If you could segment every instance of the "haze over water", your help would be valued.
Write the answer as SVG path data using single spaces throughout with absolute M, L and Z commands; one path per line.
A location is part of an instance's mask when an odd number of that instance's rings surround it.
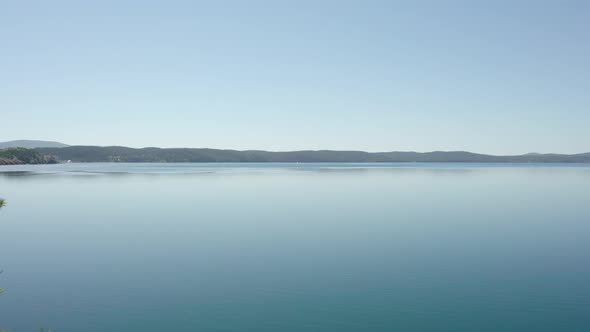
M 587 260 L 590 253 L 590 165 L 540 164 L 401 164 L 78 164 L 35 166 L 8 166 L 0 168 L 0 196 L 8 200 L 0 215 L 0 286 L 7 290 L 0 298 L 0 328 L 33 332 L 44 326 L 57 332 L 100 331 L 547 331 L 586 331 L 590 325 L 590 265 Z

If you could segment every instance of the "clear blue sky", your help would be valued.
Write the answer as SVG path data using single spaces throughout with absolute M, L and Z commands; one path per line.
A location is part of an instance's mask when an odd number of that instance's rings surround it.
M 53 1 L 0 1 L 0 141 L 16 139 L 48 139 L 73 144 L 285 150 L 306 149 L 353 149 L 373 151 L 408 150 L 463 150 L 500 154 L 535 152 L 590 152 L 590 1 L 299 1 Z

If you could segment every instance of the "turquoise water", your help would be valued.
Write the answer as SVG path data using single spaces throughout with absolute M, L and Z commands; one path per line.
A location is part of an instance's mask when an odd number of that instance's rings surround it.
M 430 164 L 82 164 L 0 167 L 0 195 L 9 203 L 0 212 L 0 285 L 8 290 L 0 296 L 0 327 L 19 332 L 51 327 L 54 332 L 131 331 L 566 331 L 589 331 L 590 320 L 590 165 Z

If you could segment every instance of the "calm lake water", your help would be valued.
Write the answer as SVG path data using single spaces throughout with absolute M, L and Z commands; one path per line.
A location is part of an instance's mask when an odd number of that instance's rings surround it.
M 82 164 L 0 167 L 0 196 L 8 200 L 0 215 L 0 287 L 7 290 L 0 297 L 0 327 L 18 332 L 50 327 L 54 332 L 145 331 L 480 331 L 590 331 L 590 165 L 437 164 Z

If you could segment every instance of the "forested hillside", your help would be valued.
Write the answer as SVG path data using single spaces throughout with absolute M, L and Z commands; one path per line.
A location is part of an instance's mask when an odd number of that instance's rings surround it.
M 40 164 L 57 163 L 57 159 L 50 154 L 46 153 L 42 153 L 38 151 L 30 149 L 20 148 L 8 148 L 4 149 L 0 149 L 0 165 L 36 164 Z
M 380 152 L 372 153 L 360 151 L 309 151 L 273 152 L 254 150 L 244 151 L 211 149 L 177 148 L 170 149 L 150 148 L 135 149 L 126 147 L 71 146 L 60 148 L 40 148 L 34 150 L 43 155 L 51 155 L 62 161 L 69 160 L 76 162 L 590 162 L 590 153 L 569 155 L 557 154 L 530 154 L 514 156 L 497 156 L 458 151 L 445 152 L 441 151 L 421 153 L 415 152 Z

